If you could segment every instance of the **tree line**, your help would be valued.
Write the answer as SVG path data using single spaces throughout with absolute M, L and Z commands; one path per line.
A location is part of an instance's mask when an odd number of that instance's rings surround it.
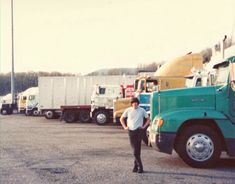
M 75 76 L 75 74 L 68 73 L 52 72 L 18 72 L 20 73 L 15 73 L 14 81 L 15 87 L 15 92 L 18 93 L 24 91 L 29 88 L 38 86 L 38 77 L 41 76 Z M 11 74 L 10 72 L 5 74 L 0 74 L 0 96 L 3 96 L 11 92 Z

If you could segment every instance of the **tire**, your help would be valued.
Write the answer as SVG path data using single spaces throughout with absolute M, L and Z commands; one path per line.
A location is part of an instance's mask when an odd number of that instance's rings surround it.
M 1 113 L 3 115 L 11 115 L 13 112 L 14 108 L 14 104 L 2 104 Z
M 3 115 L 7 115 L 8 113 L 9 112 L 5 109 L 1 109 L 1 114 Z
M 37 109 L 33 109 L 32 114 L 34 116 L 38 116 L 39 115 L 39 111 Z
M 100 125 L 104 125 L 108 123 L 109 121 L 109 117 L 107 112 L 103 110 L 98 110 L 100 111 L 96 111 L 94 115 L 94 120 L 96 124 Z
M 11 108 L 10 107 L 7 111 L 7 115 L 9 115 L 13 114 L 13 109 Z
M 209 127 L 201 125 L 193 125 L 183 130 L 177 141 L 176 146 L 176 148 L 177 152 L 184 162 L 192 167 L 199 168 L 208 168 L 212 167 L 216 164 L 220 157 L 221 151 L 221 141 L 220 137 L 217 132 L 213 129 Z
M 54 117 L 55 116 L 53 111 L 46 111 L 45 114 L 45 118 L 48 119 L 53 119 Z
M 79 112 L 79 117 L 78 118 L 80 122 L 85 122 L 86 123 L 90 121 L 90 111 L 88 110 L 83 110 Z
M 32 114 L 32 112 L 31 111 L 27 111 L 26 109 L 25 114 L 27 116 L 31 116 Z
M 63 120 L 64 118 L 65 122 L 70 123 L 72 123 L 76 121 L 77 119 L 77 115 L 75 111 L 65 111 L 63 116 Z

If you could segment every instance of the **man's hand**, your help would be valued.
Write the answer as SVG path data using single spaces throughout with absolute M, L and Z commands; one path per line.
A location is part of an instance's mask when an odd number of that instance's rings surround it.
M 146 129 L 147 127 L 150 123 L 150 118 L 149 117 L 147 118 L 146 119 L 144 125 L 140 128 L 142 129 Z
M 126 125 L 124 128 L 123 126 L 124 130 L 128 130 L 129 129 Z
M 129 129 L 125 122 L 125 118 L 123 117 L 121 117 L 120 120 L 122 126 L 124 130 L 128 130 Z

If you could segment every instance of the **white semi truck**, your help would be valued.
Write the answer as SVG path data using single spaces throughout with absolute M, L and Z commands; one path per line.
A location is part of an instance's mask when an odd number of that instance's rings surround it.
M 73 122 L 77 120 L 81 121 L 82 122 L 86 122 L 90 120 L 92 118 L 93 121 L 99 125 L 103 125 L 107 123 L 111 120 L 112 120 L 113 108 L 113 100 L 116 99 L 125 97 L 125 95 L 129 96 L 128 91 L 130 91 L 130 88 L 134 89 L 134 85 L 127 85 L 124 89 L 124 85 L 107 85 L 101 84 L 103 85 L 96 84 L 94 87 L 93 93 L 91 97 L 91 105 L 86 106 L 82 105 L 65 106 L 61 106 L 62 114 L 62 119 L 63 119 L 67 122 Z
M 39 88 L 37 87 L 34 87 L 30 88 L 30 89 L 26 95 L 26 106 L 25 115 L 31 115 L 36 116 L 40 114 L 39 109 L 38 111 L 39 99 Z
M 94 107 L 91 102 L 91 98 L 94 90 L 94 86 L 111 85 L 117 85 L 126 87 L 130 84 L 133 84 L 134 80 L 136 77 L 135 75 L 131 76 L 124 76 L 121 75 L 117 76 L 86 76 L 64 77 L 39 77 L 39 83 L 38 81 L 39 91 L 39 109 L 44 116 L 49 119 L 53 118 L 58 117 L 62 114 L 61 118 L 68 122 L 73 122 L 77 120 L 84 122 L 89 121 L 92 116 L 91 109 Z
M 11 93 L 10 93 L 6 95 L 1 98 L 0 105 L 0 111 L 2 115 L 10 115 L 14 112 L 12 111 L 17 111 L 17 103 L 12 103 L 12 97 Z
M 18 112 L 21 113 L 25 113 L 25 115 L 38 115 L 38 106 L 37 108 L 38 102 L 38 87 L 31 87 L 18 94 L 18 98 L 17 102 L 18 106 Z

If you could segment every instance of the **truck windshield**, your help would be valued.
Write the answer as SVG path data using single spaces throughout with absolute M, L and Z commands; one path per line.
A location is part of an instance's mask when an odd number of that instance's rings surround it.
M 138 87 L 139 79 L 136 79 L 135 82 L 134 90 L 137 91 L 138 89 Z
M 145 80 L 139 80 L 138 87 L 137 91 L 139 92 L 143 92 L 145 89 Z
M 99 94 L 105 94 L 106 88 L 102 87 L 99 87 Z
M 30 95 L 29 98 L 29 100 L 34 100 L 35 98 L 35 96 L 34 95 Z
M 146 92 L 152 92 L 157 90 L 157 83 L 158 85 L 157 81 L 146 81 L 146 85 L 147 87 Z
M 228 78 L 229 70 L 228 66 L 222 66 L 218 68 L 216 74 L 216 85 L 223 85 L 227 83 Z

